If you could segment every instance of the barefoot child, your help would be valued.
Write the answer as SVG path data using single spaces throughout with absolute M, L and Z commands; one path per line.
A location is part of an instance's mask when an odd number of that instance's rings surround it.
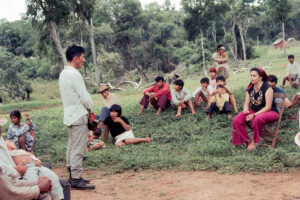
M 10 113 L 10 116 L 12 124 L 10 124 L 8 131 L 8 140 L 12 141 L 15 145 L 16 145 L 17 149 L 22 149 L 31 152 L 33 152 L 33 148 L 35 139 L 35 133 L 36 127 L 35 125 L 29 117 L 28 114 L 25 114 L 26 121 L 27 121 L 25 125 L 25 123 L 21 123 L 21 119 L 22 119 L 20 111 L 16 110 Z
M 293 88 L 295 86 L 295 82 L 297 82 L 299 74 L 300 74 L 300 68 L 297 62 L 293 61 L 295 60 L 294 55 L 289 55 L 288 58 L 289 64 L 288 62 L 287 69 L 287 76 L 285 76 L 283 80 L 282 87 L 285 88 L 285 83 L 288 79 L 290 87 Z
M 106 142 L 108 137 L 108 133 L 110 132 L 112 137 L 115 139 L 115 143 L 116 147 L 118 147 L 129 144 L 136 144 L 145 142 L 150 143 L 153 141 L 149 138 L 151 137 L 145 138 L 135 138 L 135 137 L 131 130 L 128 119 L 126 117 L 122 116 L 121 117 L 122 111 L 121 106 L 115 104 L 111 106 L 110 111 L 110 116 L 105 119 L 104 123 L 105 127 L 104 138 L 104 142 Z
M 177 80 L 173 83 L 173 88 L 174 88 L 171 93 L 172 99 L 171 103 L 174 108 L 178 110 L 177 111 L 176 117 L 180 117 L 182 116 L 181 112 L 183 108 L 184 109 L 187 108 L 187 104 L 188 104 L 193 114 L 196 114 L 192 101 L 192 96 L 190 92 L 187 89 L 183 88 L 184 84 L 184 83 L 181 79 Z
M 210 82 L 208 78 L 206 77 L 205 77 L 200 80 L 201 85 L 193 94 L 195 106 L 199 106 L 201 102 L 203 102 L 208 103 L 213 89 L 209 84 Z
M 102 93 L 101 94 L 103 98 L 102 102 L 103 100 L 104 108 L 103 106 L 101 110 L 101 114 L 100 116 L 98 115 L 96 116 L 97 120 L 99 120 L 99 127 L 100 129 L 103 125 L 104 120 L 109 116 L 109 111 L 110 107 L 114 104 L 118 104 L 119 106 L 119 102 L 117 98 L 114 94 L 110 92 L 110 87 L 107 85 L 100 85 L 98 89 L 98 93 Z
M 41 176 L 45 176 L 51 180 L 53 184 L 53 190 L 49 192 L 53 200 L 57 200 L 64 199 L 63 189 L 62 188 L 59 181 L 59 177 L 53 172 L 49 169 L 41 165 L 43 163 L 31 153 L 25 151 L 21 149 L 22 150 L 17 150 L 17 149 L 16 145 L 12 142 L 8 140 L 6 143 L 7 147 L 14 162 L 17 168 L 19 166 L 24 166 L 26 167 L 26 171 L 23 177 L 27 180 L 34 181 L 38 180 L 40 175 Z
M 227 114 L 229 120 L 230 118 L 231 120 L 231 110 L 229 100 L 229 94 L 225 88 L 225 86 L 220 84 L 221 85 L 217 85 L 216 90 L 214 94 L 211 98 L 211 102 L 210 106 L 207 110 L 206 112 L 208 116 L 209 120 L 213 112 L 217 112 L 219 114 Z

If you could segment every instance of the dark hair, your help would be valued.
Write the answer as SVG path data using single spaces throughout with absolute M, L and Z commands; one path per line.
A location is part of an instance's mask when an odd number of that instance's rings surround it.
M 0 96 L 0 103 L 2 103 L 2 98 Z
M 164 83 L 164 78 L 161 76 L 157 76 L 155 79 L 155 81 L 156 83 L 160 81 L 163 81 Z
M 122 113 L 122 109 L 120 105 L 114 104 L 113 104 L 110 109 L 110 113 L 111 112 L 113 111 L 118 113 L 118 117 L 120 117 Z
M 184 85 L 184 82 L 180 79 L 177 80 L 173 82 L 175 83 L 172 84 L 180 86 L 182 89 Z
M 268 81 L 273 82 L 275 82 L 276 85 L 278 81 L 278 78 L 274 75 L 269 75 L 268 77 Z
M 95 129 L 93 133 L 95 136 L 100 137 L 102 132 L 101 128 L 96 128 L 98 129 Z
M 19 118 L 19 119 L 23 118 L 21 116 L 21 114 L 19 110 L 15 110 L 10 113 L 10 117 L 14 116 L 15 117 Z
M 290 55 L 289 54 L 288 59 L 293 58 L 294 60 L 294 55 Z
M 209 84 L 209 79 L 207 77 L 203 77 L 200 81 L 201 84 L 205 83 Z
M 218 50 L 222 47 L 225 47 L 223 46 L 225 45 L 221 44 L 217 46 L 217 50 Z
M 222 75 L 220 75 L 216 77 L 216 82 L 221 81 L 226 82 L 226 80 L 224 76 Z
M 66 51 L 66 55 L 67 61 L 72 61 L 74 57 L 79 57 L 85 52 L 84 48 L 80 46 L 73 45 L 69 47 L 68 48 Z
M 220 84 L 219 85 L 218 84 L 216 88 L 220 88 L 225 89 L 225 86 Z

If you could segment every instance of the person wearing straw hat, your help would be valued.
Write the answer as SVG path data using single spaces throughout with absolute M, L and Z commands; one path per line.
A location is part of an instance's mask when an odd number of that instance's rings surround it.
M 59 88 L 63 104 L 64 112 L 64 123 L 68 128 L 68 134 L 69 136 L 67 152 L 66 154 L 67 166 L 70 173 L 70 183 L 72 188 L 85 190 L 86 189 L 95 189 L 95 186 L 88 184 L 89 181 L 82 178 L 83 166 L 82 168 L 83 159 L 86 148 L 88 141 L 87 135 L 89 131 L 88 128 L 88 110 L 92 110 L 93 106 L 93 102 L 91 97 L 86 88 L 86 86 L 82 76 L 79 71 L 85 61 L 84 52 L 84 48 L 80 46 L 72 45 L 66 51 L 66 56 L 68 64 L 61 73 L 59 79 Z
M 109 111 L 111 106 L 115 104 L 119 105 L 119 102 L 115 94 L 114 94 L 110 92 L 110 88 L 107 84 L 103 84 L 98 87 L 98 93 L 100 93 L 101 94 L 103 98 L 102 100 L 104 105 L 101 109 L 101 113 L 100 115 L 96 115 L 96 119 L 100 122 L 98 127 L 100 128 L 102 127 L 105 120 L 109 115 L 110 117 L 110 113 Z
M 46 177 L 40 177 L 37 181 L 17 180 L 20 176 L 19 172 L 15 168 L 11 167 L 15 165 L 12 159 L 9 155 L 9 153 L 1 134 L 1 126 L 7 123 L 7 118 L 0 118 L 0 162 L 0 185 L 1 185 L 0 189 L 1 199 L 27 200 L 36 199 L 47 199 L 51 198 L 48 192 L 51 191 L 52 185 L 51 180 Z

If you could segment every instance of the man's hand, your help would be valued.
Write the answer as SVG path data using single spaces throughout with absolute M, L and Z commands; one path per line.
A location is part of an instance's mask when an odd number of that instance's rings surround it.
M 46 193 L 52 190 L 52 188 L 53 184 L 52 184 L 51 180 L 46 177 L 40 177 L 38 181 L 38 185 L 40 190 L 40 193 Z
M 18 171 L 21 176 L 24 176 L 25 172 L 26 174 L 26 169 L 28 169 L 24 166 L 15 166 L 14 168 Z

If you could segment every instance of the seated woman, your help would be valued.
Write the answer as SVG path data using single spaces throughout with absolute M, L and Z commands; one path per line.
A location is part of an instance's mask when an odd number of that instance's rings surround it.
M 171 93 L 172 99 L 171 103 L 173 107 L 173 108 L 177 109 L 177 112 L 176 117 L 181 117 L 182 115 L 181 110 L 187 108 L 187 104 L 188 104 L 193 114 L 196 114 L 192 101 L 192 96 L 190 92 L 186 89 L 182 87 L 184 87 L 184 83 L 181 79 L 177 80 L 173 83 L 173 88 L 174 88 Z
M 10 113 L 10 116 L 12 124 L 10 124 L 8 131 L 8 140 L 12 141 L 17 147 L 17 149 L 22 149 L 31 152 L 33 152 L 33 148 L 35 140 L 35 133 L 36 127 L 35 125 L 29 117 L 28 114 L 25 114 L 26 121 L 27 121 L 25 125 L 25 123 L 21 123 L 21 119 L 22 119 L 20 111 L 16 110 Z
M 244 107 L 242 112 L 236 116 L 233 120 L 233 124 L 232 141 L 233 145 L 241 145 L 246 144 L 249 151 L 253 150 L 260 141 L 260 136 L 264 127 L 265 123 L 274 121 L 278 120 L 279 116 L 273 97 L 273 90 L 267 82 L 268 78 L 267 74 L 260 68 L 255 68 L 250 69 L 250 76 L 251 82 L 248 87 L 246 91 Z M 247 122 L 251 122 L 251 128 L 253 132 L 253 136 L 252 141 L 247 132 L 245 124 Z

